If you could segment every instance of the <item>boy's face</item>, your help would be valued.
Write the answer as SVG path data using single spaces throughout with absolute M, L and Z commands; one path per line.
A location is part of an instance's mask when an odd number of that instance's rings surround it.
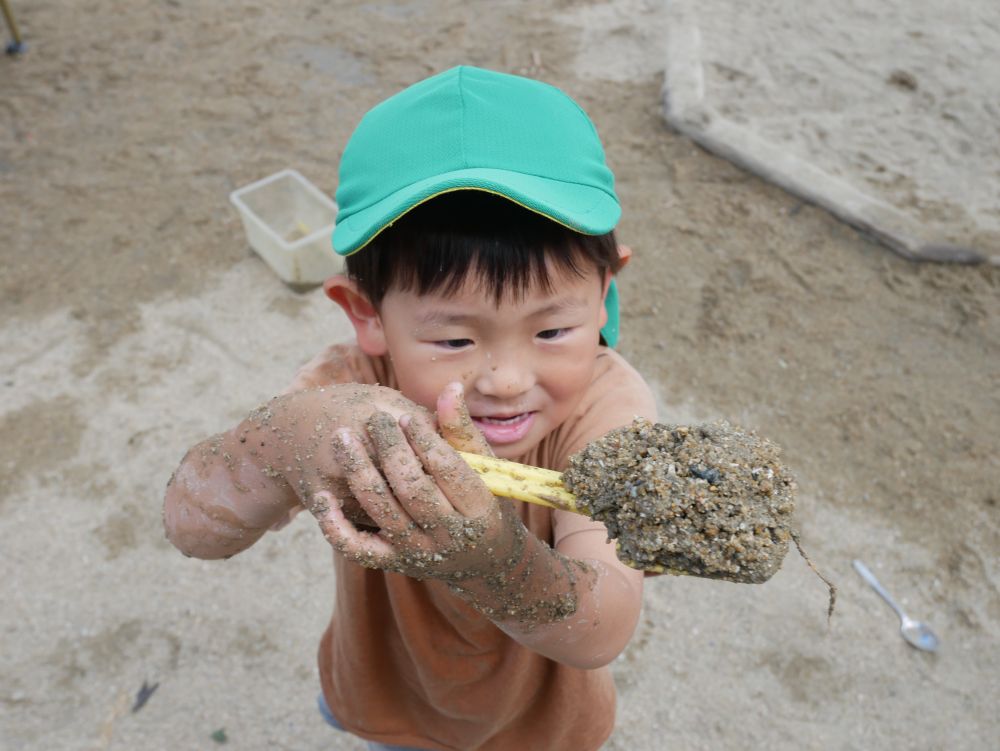
M 498 306 L 470 277 L 456 295 L 428 294 L 390 290 L 382 300 L 378 316 L 386 353 L 391 357 L 402 394 L 434 412 L 437 397 L 448 383 L 459 381 L 464 385 L 466 400 L 472 419 L 500 458 L 515 458 L 525 454 L 570 416 L 591 382 L 600 331 L 607 318 L 603 302 L 608 282 L 593 268 L 582 277 L 550 267 L 551 291 L 533 285 L 519 301 L 506 299 Z

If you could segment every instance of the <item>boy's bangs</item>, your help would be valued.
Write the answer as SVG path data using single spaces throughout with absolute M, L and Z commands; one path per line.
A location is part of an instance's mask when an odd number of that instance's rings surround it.
M 582 262 L 580 251 L 572 247 L 551 248 L 532 243 L 516 243 L 489 238 L 438 236 L 425 238 L 426 246 L 417 250 L 410 262 L 392 263 L 394 274 L 388 288 L 395 287 L 420 294 L 437 293 L 447 296 L 457 294 L 462 287 L 471 282 L 477 291 L 490 298 L 498 305 L 503 301 L 518 302 L 531 288 L 538 287 L 547 293 L 553 289 L 553 275 L 562 274 L 584 276 L 587 268 Z
M 409 212 L 369 244 L 364 250 L 345 259 L 348 274 L 376 306 L 390 289 L 448 295 L 457 293 L 469 281 L 498 305 L 505 300 L 516 301 L 537 285 L 546 292 L 553 290 L 553 277 L 561 274 L 583 276 L 592 268 L 603 274 L 616 272 L 620 264 L 614 234 L 587 237 L 502 198 L 477 191 L 463 191 L 443 195 Z

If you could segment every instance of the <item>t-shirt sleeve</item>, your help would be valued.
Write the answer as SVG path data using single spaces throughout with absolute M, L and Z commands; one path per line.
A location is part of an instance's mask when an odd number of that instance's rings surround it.
M 656 421 L 656 404 L 651 389 L 639 373 L 619 355 L 611 350 L 603 350 L 598 356 L 594 379 L 573 416 L 562 425 L 542 452 L 543 456 L 539 457 L 547 467 L 562 471 L 568 466 L 569 458 L 588 444 L 611 430 L 630 424 L 637 416 Z
M 655 398 L 649 386 L 638 372 L 614 351 L 607 350 L 600 353 L 594 381 L 573 417 L 559 429 L 559 434 L 544 453 L 549 455 L 541 457 L 545 466 L 561 471 L 565 470 L 572 455 L 581 450 L 589 443 L 616 428 L 630 424 L 637 416 L 655 421 L 657 416 Z M 553 517 L 553 544 L 557 545 L 564 536 L 588 528 L 602 531 L 604 526 L 569 512 L 554 512 Z
M 283 393 L 291 393 L 296 391 L 343 383 L 354 383 L 390 385 L 385 366 L 381 359 L 368 357 L 355 342 L 330 345 L 301 367 L 296 373 L 290 385 Z

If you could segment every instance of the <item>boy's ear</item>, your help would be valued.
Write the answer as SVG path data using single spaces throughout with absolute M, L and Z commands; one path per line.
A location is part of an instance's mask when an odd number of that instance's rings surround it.
M 618 244 L 618 253 L 621 263 L 619 271 L 626 266 L 631 259 L 633 252 L 629 246 Z M 611 282 L 613 278 L 613 274 L 607 273 L 603 282 L 602 297 L 602 302 L 606 299 Z M 599 326 L 602 328 L 607 324 L 608 318 L 607 308 L 602 304 L 600 313 Z
M 323 285 L 325 294 L 342 308 L 355 330 L 358 344 L 362 351 L 370 357 L 385 355 L 388 351 L 384 330 L 377 309 L 349 278 L 344 275 L 337 275 L 327 279 Z
M 618 244 L 618 254 L 621 264 L 619 270 L 623 268 L 628 264 L 632 257 L 633 253 L 632 249 L 629 246 Z

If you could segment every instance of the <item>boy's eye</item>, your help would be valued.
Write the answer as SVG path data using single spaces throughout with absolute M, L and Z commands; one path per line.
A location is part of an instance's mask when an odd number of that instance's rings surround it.
M 555 339 L 564 334 L 568 330 L 565 328 L 558 328 L 554 329 L 549 329 L 541 331 L 537 335 L 539 338 L 549 340 Z
M 473 344 L 472 339 L 462 338 L 460 339 L 454 339 L 442 340 L 435 343 L 449 349 L 460 349 Z

